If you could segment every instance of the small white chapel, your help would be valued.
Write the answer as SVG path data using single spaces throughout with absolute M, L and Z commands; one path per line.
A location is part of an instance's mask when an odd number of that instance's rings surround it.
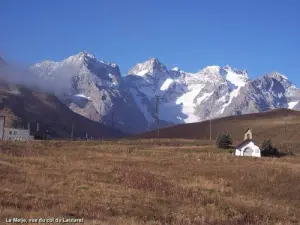
M 255 144 L 253 139 L 252 138 L 252 133 L 251 129 L 248 128 L 245 133 L 244 137 L 244 141 L 243 141 L 239 144 L 236 147 L 235 155 L 238 156 L 248 156 L 257 157 L 261 157 L 261 152 L 260 148 L 256 145 Z

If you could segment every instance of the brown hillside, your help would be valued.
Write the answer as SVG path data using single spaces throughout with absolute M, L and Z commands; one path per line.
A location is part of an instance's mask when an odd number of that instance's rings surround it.
M 236 142 L 243 140 L 244 133 L 247 128 L 251 128 L 253 132 L 253 138 L 256 140 L 261 141 L 265 139 L 271 139 L 276 142 L 298 141 L 300 133 L 300 112 L 287 109 L 276 109 L 268 112 L 258 113 L 220 118 L 212 120 L 212 140 L 220 133 L 227 131 L 232 134 L 233 140 Z M 203 122 L 187 124 L 182 124 L 170 127 L 160 129 L 160 138 L 173 138 L 194 139 L 209 140 L 210 133 L 209 130 L 209 121 L 205 121 Z M 135 136 L 139 138 L 155 138 L 157 134 L 156 130 L 148 132 Z M 285 117 L 287 118 L 286 127 L 285 126 Z
M 27 127 L 27 123 L 31 123 L 31 130 L 36 130 L 36 124 L 39 123 L 41 131 L 48 129 L 53 137 L 69 138 L 71 133 L 72 125 L 74 123 L 74 137 L 85 137 L 86 133 L 93 138 L 111 138 L 123 136 L 123 133 L 105 126 L 99 123 L 91 121 L 80 115 L 75 113 L 59 101 L 55 96 L 45 93 L 37 91 L 32 91 L 24 88 L 9 86 L 2 83 L 0 86 L 0 115 L 6 116 L 6 126 L 19 128 L 22 127 Z

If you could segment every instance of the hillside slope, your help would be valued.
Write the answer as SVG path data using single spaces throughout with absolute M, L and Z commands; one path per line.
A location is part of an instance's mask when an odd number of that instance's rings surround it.
M 244 133 L 247 128 L 251 128 L 253 132 L 253 138 L 258 141 L 261 141 L 265 139 L 271 139 L 276 142 L 285 141 L 296 141 L 299 139 L 300 117 L 300 112 L 288 109 L 275 109 L 267 112 L 233 116 L 211 120 L 212 139 L 214 140 L 217 135 L 222 132 L 227 131 L 232 134 L 233 140 L 236 142 L 243 140 Z M 160 138 L 174 138 L 197 139 L 209 140 L 210 134 L 210 121 L 203 121 L 203 122 L 187 124 L 182 124 L 170 127 L 160 129 Z M 134 136 L 138 138 L 150 138 L 157 137 L 157 133 L 155 129 L 154 131 L 144 133 Z M 286 126 L 284 125 L 286 120 Z
M 72 130 L 72 123 L 74 126 L 74 137 L 85 137 L 86 133 L 91 137 L 99 139 L 100 138 L 113 138 L 123 136 L 123 132 L 107 127 L 99 123 L 90 120 L 80 115 L 75 113 L 54 96 L 49 94 L 38 91 L 32 91 L 23 87 L 0 83 L 0 114 L 6 116 L 6 126 L 13 127 L 27 127 L 27 123 L 31 123 L 31 129 L 36 131 L 36 123 L 39 123 L 41 131 L 48 129 L 52 137 L 69 138 Z

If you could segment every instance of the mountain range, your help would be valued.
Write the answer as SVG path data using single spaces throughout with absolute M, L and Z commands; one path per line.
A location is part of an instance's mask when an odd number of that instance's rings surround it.
M 93 54 L 86 52 L 81 52 L 58 62 L 47 60 L 33 65 L 29 68 L 30 72 L 41 79 L 49 85 L 55 87 L 62 87 L 53 91 L 60 101 L 73 111 L 87 118 L 121 130 L 128 133 L 138 133 L 156 128 L 156 105 L 159 98 L 159 120 L 160 126 L 165 126 L 184 123 L 192 123 L 221 117 L 267 111 L 278 108 L 300 109 L 300 90 L 289 81 L 287 77 L 277 72 L 271 72 L 253 80 L 249 78 L 247 70 L 236 69 L 228 65 L 223 67 L 219 66 L 208 66 L 195 73 L 186 72 L 177 67 L 169 69 L 155 57 L 144 62 L 136 64 L 125 76 L 121 75 L 119 66 L 115 63 L 98 60 Z

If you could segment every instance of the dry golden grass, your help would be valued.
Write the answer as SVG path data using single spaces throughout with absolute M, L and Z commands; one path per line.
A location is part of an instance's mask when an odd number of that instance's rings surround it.
M 218 224 L 268 224 L 277 225 L 300 224 L 300 158 L 297 154 L 293 157 L 287 156 L 279 159 L 234 157 L 228 153 L 217 150 L 207 142 L 188 140 L 161 140 L 159 144 L 154 140 L 121 140 L 123 141 L 91 142 L 36 142 L 22 143 L 0 142 L 0 224 L 5 224 L 5 218 L 19 217 L 26 218 L 48 218 L 53 217 L 84 218 L 84 224 L 122 225 L 153 224 L 157 225 L 168 224 L 178 225 L 183 224 L 207 225 Z

